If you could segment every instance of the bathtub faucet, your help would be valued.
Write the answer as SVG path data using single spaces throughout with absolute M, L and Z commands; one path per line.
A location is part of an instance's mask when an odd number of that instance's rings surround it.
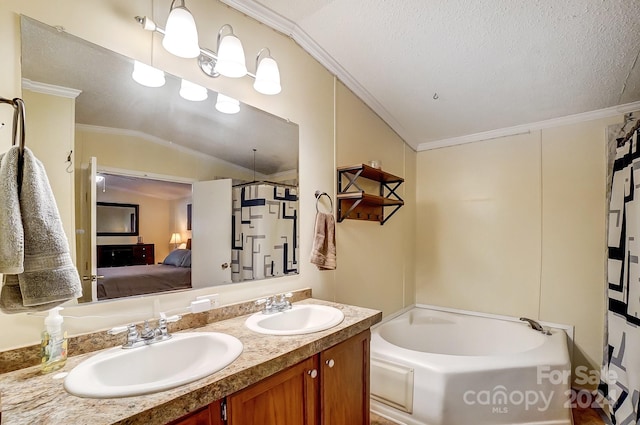
M 527 322 L 531 327 L 533 329 L 537 331 L 539 331 L 546 335 L 550 335 L 551 334 L 549 330 L 545 329 L 536 321 L 532 319 L 521 317 L 519 320 Z

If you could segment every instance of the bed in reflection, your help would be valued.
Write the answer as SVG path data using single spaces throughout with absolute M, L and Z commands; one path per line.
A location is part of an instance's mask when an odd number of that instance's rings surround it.
M 105 276 L 98 280 L 97 287 L 97 300 L 103 300 L 168 291 L 191 288 L 191 249 L 175 249 L 159 264 L 98 268 L 97 271 L 99 276 Z

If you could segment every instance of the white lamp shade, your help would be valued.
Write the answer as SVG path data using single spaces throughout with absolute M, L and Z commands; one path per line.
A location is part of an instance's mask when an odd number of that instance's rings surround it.
M 171 244 L 178 244 L 182 243 L 181 237 L 180 233 L 172 233 L 172 235 L 170 241 Z
M 204 87 L 184 79 L 182 79 L 180 91 L 179 93 L 181 97 L 187 100 L 194 101 L 202 101 L 208 98 L 208 90 Z
M 200 49 L 198 43 L 198 37 L 197 30 L 194 19 L 190 12 L 185 7 L 177 7 L 171 10 L 166 24 L 165 33 L 162 43 L 163 47 L 169 52 L 179 57 L 186 58 L 194 58 L 200 55 Z
M 132 73 L 132 78 L 138 83 L 145 86 L 150 87 L 162 87 L 165 83 L 165 79 L 164 72 L 155 68 L 138 61 L 134 61 L 134 69 Z
M 232 98 L 218 92 L 215 108 L 219 111 L 223 113 L 229 114 L 233 114 L 238 113 L 240 109 L 240 105 L 238 100 Z
M 277 63 L 272 57 L 264 57 L 259 63 L 256 72 L 256 76 L 254 84 L 254 89 L 262 94 L 271 95 L 277 94 L 281 92 L 280 75 Z
M 219 48 L 218 49 L 218 56 L 214 71 L 219 73 L 224 76 L 234 78 L 244 77 L 247 73 L 244 51 L 240 40 L 233 35 L 226 35 L 221 39 Z

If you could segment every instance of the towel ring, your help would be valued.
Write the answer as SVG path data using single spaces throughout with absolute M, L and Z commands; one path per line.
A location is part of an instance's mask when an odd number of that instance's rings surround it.
M 333 211 L 333 205 L 332 198 L 325 192 L 323 192 L 318 190 L 315 192 L 316 202 L 316 211 L 319 212 L 319 205 L 320 199 L 322 196 L 326 196 L 329 199 L 331 207 L 331 214 Z

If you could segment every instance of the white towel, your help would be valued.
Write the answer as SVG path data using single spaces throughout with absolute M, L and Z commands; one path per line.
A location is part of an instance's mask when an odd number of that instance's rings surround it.
M 333 214 L 318 212 L 316 215 L 314 234 L 314 238 L 310 262 L 316 265 L 319 270 L 334 270 L 337 266 L 335 235 L 335 219 Z
M 11 274 L 23 273 L 24 245 L 24 236 L 23 227 L 21 219 L 17 179 L 17 175 L 19 155 L 19 148 L 13 147 L 5 154 L 0 154 L 0 273 Z
M 39 311 L 51 308 L 82 295 L 80 279 L 71 259 L 68 243 L 43 164 L 37 159 L 29 149 L 25 147 L 24 156 L 23 179 L 20 196 L 20 209 L 22 225 L 24 229 L 24 272 L 17 274 L 17 286 L 15 276 L 5 275 L 5 283 L 0 294 L 0 309 L 6 313 L 14 313 L 22 311 Z

